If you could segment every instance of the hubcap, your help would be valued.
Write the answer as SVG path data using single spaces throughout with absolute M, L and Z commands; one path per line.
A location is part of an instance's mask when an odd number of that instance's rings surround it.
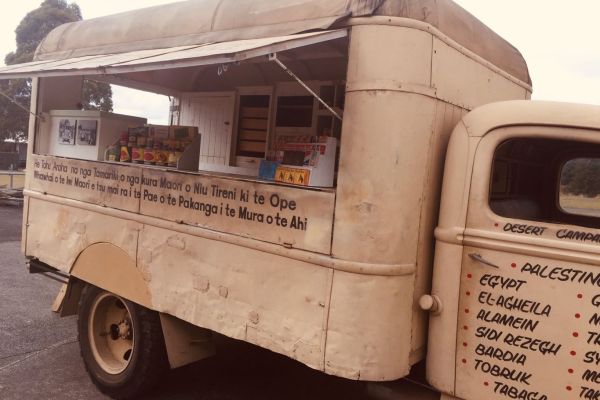
M 124 371 L 130 362 L 134 346 L 134 328 L 131 322 L 131 313 L 123 299 L 110 293 L 104 292 L 95 299 L 92 305 L 88 321 L 88 336 L 94 358 L 101 368 L 107 373 L 115 375 Z

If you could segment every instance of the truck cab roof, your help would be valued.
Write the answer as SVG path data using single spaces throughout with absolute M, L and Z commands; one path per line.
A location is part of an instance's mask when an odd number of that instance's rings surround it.
M 523 125 L 544 126 L 557 126 L 590 129 L 600 129 L 600 107 L 592 105 L 563 103 L 546 101 L 512 100 L 483 105 L 472 111 L 464 117 L 462 123 L 471 137 L 482 137 L 493 130 L 504 127 Z

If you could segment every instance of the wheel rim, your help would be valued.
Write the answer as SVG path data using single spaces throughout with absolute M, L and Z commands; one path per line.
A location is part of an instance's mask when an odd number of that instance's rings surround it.
M 121 373 L 126 369 L 131 360 L 134 348 L 134 327 L 132 323 L 131 313 L 125 301 L 120 297 L 105 291 L 95 299 L 91 308 L 88 321 L 88 337 L 93 355 L 97 363 L 106 373 L 114 375 Z

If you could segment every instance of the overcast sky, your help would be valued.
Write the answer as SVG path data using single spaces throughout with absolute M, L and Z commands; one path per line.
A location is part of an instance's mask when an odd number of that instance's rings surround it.
M 150 123 L 163 124 L 168 124 L 169 105 L 168 97 L 156 95 L 147 95 L 142 92 L 113 85 L 114 112 L 129 115 L 141 116 L 147 118 Z M 38 7 L 44 0 L 20 0 L 16 2 L 10 2 L 10 7 L 5 7 L 0 14 L 0 59 L 3 63 L 5 55 L 16 48 L 14 31 L 24 16 L 30 11 Z M 88 19 L 161 4 L 172 3 L 177 1 L 159 0 L 77 0 L 76 3 L 80 6 L 84 19 Z
M 455 0 L 462 6 L 477 17 L 510 42 L 522 52 L 529 66 L 534 88 L 533 98 L 538 99 L 587 103 L 600 105 L 600 24 L 600 4 L 599 0 L 572 0 L 568 2 L 556 0 Z M 115 89 L 115 112 L 144 116 L 156 123 L 167 123 L 168 103 L 163 96 L 140 96 L 134 91 Z M 21 0 L 8 3 L 0 14 L 0 56 L 15 49 L 15 28 L 26 13 L 40 5 L 41 0 Z M 91 18 L 148 6 L 176 2 L 167 0 L 78 0 L 84 18 Z
M 572 0 L 568 1 L 550 0 L 458 0 L 456 2 L 473 14 L 519 49 L 527 61 L 533 82 L 533 99 L 564 101 L 600 105 L 600 22 L 597 18 L 600 14 L 600 2 L 596 0 Z

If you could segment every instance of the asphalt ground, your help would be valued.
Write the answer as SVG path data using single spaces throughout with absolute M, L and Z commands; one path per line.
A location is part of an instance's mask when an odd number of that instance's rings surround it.
M 75 317 L 62 318 L 51 312 L 51 305 L 61 285 L 41 275 L 32 275 L 27 272 L 24 258 L 20 252 L 20 233 L 22 209 L 19 205 L 0 205 L 0 400 L 43 399 L 108 399 L 98 392 L 88 377 L 79 353 Z M 425 397 L 415 394 L 423 392 L 416 386 L 404 381 L 384 386 L 361 383 L 328 376 L 287 358 L 245 343 L 216 336 L 217 356 L 169 372 L 154 391 L 143 399 L 204 400 L 224 400 L 345 399 L 436 399 L 431 392 Z

